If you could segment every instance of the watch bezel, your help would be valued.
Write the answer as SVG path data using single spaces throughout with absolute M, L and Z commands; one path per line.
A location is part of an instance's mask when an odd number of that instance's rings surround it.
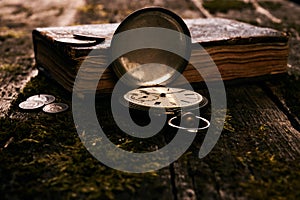
M 201 100 L 199 103 L 188 106 L 180 107 L 155 107 L 137 104 L 133 102 L 126 99 L 125 100 L 125 95 L 129 92 L 134 91 L 132 90 L 129 91 L 121 96 L 119 100 L 121 104 L 132 109 L 134 109 L 142 111 L 149 111 L 150 108 L 152 112 L 159 114 L 163 113 L 169 115 L 180 115 L 181 111 L 183 110 L 186 112 L 191 111 L 205 107 L 208 103 L 208 99 L 202 95 L 194 91 L 190 90 L 191 91 L 196 93 L 200 95 L 202 99 Z M 137 88 L 140 89 L 144 89 L 142 88 Z M 182 89 L 180 88 L 175 88 L 178 89 Z M 148 87 L 146 88 L 150 88 L 152 87 Z

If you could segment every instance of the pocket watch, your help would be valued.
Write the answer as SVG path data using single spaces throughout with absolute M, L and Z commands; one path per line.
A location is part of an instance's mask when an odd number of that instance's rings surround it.
M 196 92 L 189 90 L 178 88 L 153 86 L 153 87 L 140 88 L 129 91 L 124 95 L 124 100 L 137 107 L 153 108 L 171 110 L 179 109 L 189 107 L 199 107 L 200 103 L 203 102 L 203 96 Z
M 139 10 L 131 14 L 120 24 L 114 34 L 111 44 L 111 50 L 117 49 L 119 44 L 114 39 L 115 35 L 125 31 L 147 27 L 153 27 L 164 28 L 179 32 L 187 36 L 175 38 L 172 42 L 182 52 L 186 53 L 184 58 L 173 53 L 159 49 L 147 48 L 143 48 L 126 53 L 115 60 L 112 64 L 112 69 L 120 80 L 125 80 L 124 83 L 128 85 L 132 85 L 136 88 L 125 92 L 121 98 L 121 102 L 133 109 L 142 110 L 147 110 L 152 109 L 157 111 L 158 113 L 163 112 L 170 116 L 168 124 L 173 127 L 194 132 L 209 127 L 209 121 L 199 116 L 193 115 L 193 110 L 199 109 L 206 105 L 208 101 L 204 96 L 194 91 L 187 89 L 171 87 L 167 87 L 168 84 L 175 81 L 179 74 L 183 72 L 189 62 L 185 58 L 189 57 L 191 53 L 191 42 L 189 29 L 181 18 L 174 13 L 166 9 L 158 7 L 151 7 Z M 192 123 L 184 123 L 185 127 L 177 125 L 174 123 L 178 117 Z M 199 128 L 193 126 L 195 120 L 203 121 L 205 125 Z M 126 78 L 122 78 L 126 73 Z M 141 38 L 146 40 L 149 38 Z

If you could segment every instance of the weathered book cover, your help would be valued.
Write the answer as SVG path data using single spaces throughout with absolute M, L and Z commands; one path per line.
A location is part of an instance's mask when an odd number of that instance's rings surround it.
M 185 21 L 190 30 L 192 37 L 192 42 L 201 44 L 213 60 L 219 70 L 223 80 L 229 80 L 247 78 L 273 74 L 285 73 L 287 69 L 288 43 L 288 34 L 269 28 L 263 28 L 232 20 L 217 18 L 211 18 L 209 19 L 190 19 Z M 92 49 L 96 49 L 99 53 L 95 62 L 106 63 L 107 59 L 106 56 L 109 49 L 112 36 L 118 25 L 119 24 L 99 24 L 97 25 L 85 25 L 62 27 L 56 27 L 38 28 L 33 31 L 33 39 L 36 63 L 39 69 L 43 70 L 70 92 L 72 90 L 74 81 L 78 70 L 82 62 Z M 100 92 L 111 92 L 117 80 L 113 72 L 108 68 L 104 73 L 96 89 Z M 201 51 L 192 51 L 191 60 L 196 63 L 202 66 L 209 75 L 209 79 L 213 82 L 216 77 L 214 73 L 209 73 L 209 69 L 212 68 L 208 63 L 206 58 Z M 203 80 L 200 74 L 189 64 L 183 74 L 189 82 L 194 83 L 202 82 Z M 101 43 L 76 40 L 72 34 L 78 34 L 93 35 L 99 37 L 104 37 L 105 41 Z M 82 79 L 88 85 L 90 76 L 98 65 L 91 63 L 91 66 Z

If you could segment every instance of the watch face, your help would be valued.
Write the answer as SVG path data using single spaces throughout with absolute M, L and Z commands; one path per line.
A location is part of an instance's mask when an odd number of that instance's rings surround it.
M 139 106 L 151 108 L 168 108 L 166 109 L 181 108 L 194 106 L 200 103 L 203 99 L 202 95 L 196 92 L 189 90 L 179 88 L 157 87 L 149 87 L 145 88 L 141 88 L 129 91 L 124 95 L 124 99 L 128 102 L 134 105 Z

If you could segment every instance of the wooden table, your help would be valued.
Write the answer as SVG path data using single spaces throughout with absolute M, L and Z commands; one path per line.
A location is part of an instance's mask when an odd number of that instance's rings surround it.
M 298 87 L 300 82 L 287 75 L 281 75 L 267 80 L 236 83 L 226 83 L 226 89 L 228 105 L 227 109 L 227 119 L 221 136 L 213 150 L 203 159 L 198 159 L 198 153 L 206 131 L 200 132 L 187 152 L 177 161 L 157 172 L 158 176 L 150 179 L 146 177 L 141 186 L 135 193 L 134 198 L 141 199 L 271 199 L 275 198 L 292 199 L 299 197 L 299 181 L 300 141 L 299 104 L 297 104 L 300 94 Z M 130 198 L 125 194 L 121 193 L 120 198 Z M 166 131 L 165 139 L 172 131 Z M 204 89 L 198 89 L 199 92 L 205 93 Z
M 18 110 L 18 103 L 27 97 L 41 92 L 58 94 L 58 100 L 69 103 L 65 93 L 61 88 L 41 75 L 33 78 L 22 93 L 14 84 L 14 74 L 19 72 L 11 72 L 11 76 L 4 80 L 10 85 L 6 90 L 10 91 L 15 90 L 19 97 L 14 100 L 10 109 L 6 108 L 5 117 L 0 120 L 1 145 L 0 158 L 0 199 L 105 199 L 109 197 L 113 199 L 267 199 L 300 199 L 300 124 L 299 120 L 300 112 L 299 102 L 300 94 L 300 80 L 295 76 L 286 75 L 259 82 L 248 82 L 241 84 L 226 85 L 228 107 L 227 114 L 228 118 L 220 139 L 214 149 L 203 159 L 197 158 L 203 137 L 200 133 L 190 148 L 179 160 L 156 172 L 144 174 L 135 174 L 121 173 L 104 166 L 91 156 L 81 144 L 73 127 L 66 126 L 73 123 L 71 111 L 57 115 L 44 115 L 42 111 L 28 113 Z M 233 10 L 229 7 L 228 12 L 215 13 L 214 16 L 232 18 L 274 27 L 287 27 L 288 32 L 292 30 L 295 45 L 291 49 L 293 69 L 299 67 L 298 57 L 299 52 L 297 34 L 299 30 L 299 6 L 290 5 L 289 1 L 279 1 L 282 7 L 277 8 L 267 4 L 262 5 L 274 15 L 284 20 L 281 24 L 274 24 L 263 15 L 250 9 Z M 26 51 L 26 55 L 21 59 L 16 59 L 16 52 L 12 53 L 9 63 L 15 63 L 32 72 L 32 52 L 29 47 L 30 31 L 40 24 L 49 26 L 58 19 L 57 13 L 69 13 L 67 8 L 53 14 L 41 14 L 39 19 L 27 17 L 27 12 L 40 12 L 42 9 L 19 9 L 19 4 L 15 4 L 20 15 L 12 9 L 11 14 L 5 14 L 4 26 L 11 27 L 17 27 L 28 22 L 34 24 L 25 26 L 26 37 L 2 43 L 2 51 L 5 58 L 10 45 Z M 114 6 L 115 13 L 123 13 L 121 7 Z M 183 2 L 175 1 L 171 6 L 179 5 Z M 11 21 L 10 16 L 16 16 L 16 20 Z M 59 10 L 60 6 L 56 6 L 50 8 Z M 22 73 L 27 81 L 28 75 L 24 74 L 24 69 Z M 51 23 L 45 22 L 46 18 L 51 19 Z M 106 23 L 108 17 L 103 15 Z M 108 15 L 114 12 L 107 10 Z M 6 101 L 3 97 L 0 102 Z M 134 183 L 127 186 L 128 182 Z

